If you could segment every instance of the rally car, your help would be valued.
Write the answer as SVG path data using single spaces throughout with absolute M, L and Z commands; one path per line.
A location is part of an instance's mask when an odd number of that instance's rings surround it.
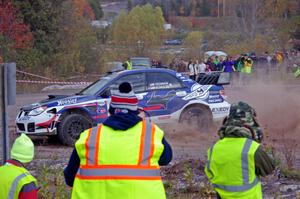
M 32 135 L 57 135 L 62 143 L 69 145 L 73 145 L 81 132 L 85 129 L 102 122 L 108 117 L 108 111 L 110 100 L 110 91 L 118 88 L 119 83 L 126 81 L 131 83 L 135 93 L 139 100 L 139 106 L 146 113 L 146 117 L 157 124 L 163 123 L 180 122 L 188 124 L 190 126 L 194 126 L 199 130 L 203 130 L 209 127 L 214 120 L 222 119 L 228 115 L 230 105 L 226 100 L 224 89 L 221 84 L 217 85 L 202 85 L 192 80 L 187 76 L 172 70 L 157 68 L 148 69 L 126 70 L 107 74 L 75 95 L 71 96 L 59 95 L 50 95 L 48 99 L 21 108 L 19 113 L 16 118 L 17 132 L 19 133 L 23 132 Z

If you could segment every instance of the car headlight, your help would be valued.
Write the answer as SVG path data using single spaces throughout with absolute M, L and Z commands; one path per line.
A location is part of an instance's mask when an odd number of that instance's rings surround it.
M 43 106 L 36 108 L 32 110 L 28 113 L 28 116 L 36 116 L 40 114 L 46 110 L 48 108 L 46 106 Z

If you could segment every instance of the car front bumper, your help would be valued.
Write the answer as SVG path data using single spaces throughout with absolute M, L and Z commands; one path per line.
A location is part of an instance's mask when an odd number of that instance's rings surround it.
M 56 125 L 57 123 L 57 116 L 54 114 L 45 112 L 40 114 L 36 116 L 28 116 L 28 113 L 25 111 L 20 111 L 17 117 L 15 122 L 16 124 L 16 134 L 23 133 L 30 135 L 56 135 L 57 133 Z

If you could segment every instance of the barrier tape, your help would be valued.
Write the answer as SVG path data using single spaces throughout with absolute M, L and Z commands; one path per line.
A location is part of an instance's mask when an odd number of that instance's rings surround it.
M 88 85 L 92 83 L 93 82 L 73 82 L 57 81 L 44 81 L 28 80 L 16 80 L 17 83 L 26 83 L 41 84 L 56 84 L 71 85 Z
M 16 70 L 16 72 L 21 73 L 23 74 L 32 76 L 37 77 L 44 79 L 51 80 L 51 78 L 49 78 L 38 75 L 26 72 L 18 70 Z

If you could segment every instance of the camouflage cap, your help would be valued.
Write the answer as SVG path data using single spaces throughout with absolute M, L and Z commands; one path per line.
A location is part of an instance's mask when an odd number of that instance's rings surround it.
M 223 125 L 219 130 L 218 133 L 221 139 L 225 137 L 243 137 L 255 140 L 256 141 L 261 142 L 262 138 L 262 130 L 259 125 L 256 121 L 255 116 L 256 118 L 256 113 L 255 111 L 251 106 L 244 102 L 239 102 L 231 105 L 230 109 L 229 116 L 224 120 Z

